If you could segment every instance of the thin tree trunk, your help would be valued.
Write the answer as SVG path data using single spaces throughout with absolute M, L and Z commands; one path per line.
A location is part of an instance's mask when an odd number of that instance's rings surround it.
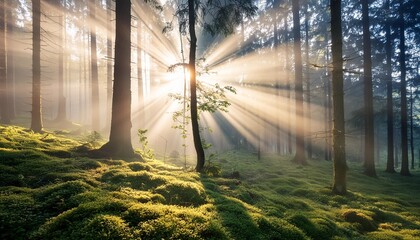
M 385 4 L 385 10 L 387 14 L 388 18 L 386 22 L 386 47 L 385 45 L 386 51 L 386 75 L 387 97 L 387 163 L 386 172 L 392 173 L 396 172 L 394 168 L 394 120 L 393 107 L 392 92 L 393 92 L 392 81 L 392 50 L 391 29 L 389 15 L 390 10 L 389 3 L 390 0 L 387 0 Z
M 286 46 L 285 51 L 285 58 L 286 86 L 286 95 L 288 103 L 287 106 L 287 148 L 288 154 L 292 155 L 292 143 L 291 124 L 291 106 L 290 108 L 291 102 L 291 87 L 289 75 L 290 66 L 289 59 L 289 49 L 288 44 L 289 46 L 289 40 L 288 25 L 287 16 L 286 16 L 284 21 L 285 41 Z
M 303 98 L 302 63 L 300 24 L 299 9 L 299 0 L 292 0 L 293 16 L 293 28 L 294 44 L 295 78 L 295 104 L 296 124 L 295 128 L 296 148 L 296 152 L 293 161 L 299 164 L 306 164 L 305 153 L 304 149 L 305 147 L 304 135 L 305 135 Z
M 99 110 L 99 94 L 98 75 L 97 52 L 96 29 L 95 25 L 96 17 L 96 0 L 92 0 L 89 5 L 89 11 L 91 22 L 92 20 L 90 33 L 91 39 L 91 77 L 92 77 L 91 82 L 91 96 L 92 100 L 91 104 L 92 118 L 92 129 L 96 131 L 100 131 Z
M 10 122 L 9 112 L 8 95 L 7 73 L 6 56 L 6 24 L 5 13 L 6 5 L 4 1 L 1 1 L 0 4 L 0 93 L 1 109 L 0 113 L 1 117 L 0 122 L 4 124 L 9 124 Z
M 196 21 L 195 17 L 195 0 L 188 0 L 189 27 L 190 41 L 189 65 L 190 77 L 190 90 L 191 106 L 190 104 L 191 112 L 191 117 L 192 131 L 195 149 L 197 154 L 197 160 L 196 171 L 200 172 L 203 170 L 205 162 L 205 155 L 201 140 L 199 129 L 198 115 L 197 102 L 197 93 L 196 70 L 196 47 L 197 41 L 195 29 L 195 25 Z
M 375 165 L 374 150 L 374 128 L 373 109 L 372 74 L 371 46 L 370 32 L 369 27 L 369 9 L 368 0 L 362 0 L 362 12 L 363 34 L 363 61 L 364 73 L 363 77 L 364 81 L 364 113 L 365 117 L 364 132 L 365 139 L 364 143 L 364 165 L 365 169 L 364 172 L 367 176 L 376 177 Z
M 312 144 L 311 135 L 312 137 L 311 130 L 311 96 L 310 75 L 310 69 L 309 50 L 310 52 L 309 45 L 309 16 L 308 11 L 309 3 L 307 0 L 305 3 L 305 62 L 306 66 L 305 70 L 306 90 L 306 102 L 307 106 L 306 115 L 307 122 L 306 125 L 307 129 L 306 131 L 307 135 L 306 139 L 307 149 L 307 155 L 310 160 L 312 157 Z
M 35 132 L 41 132 L 43 127 L 42 125 L 41 104 L 41 76 L 40 53 L 41 49 L 40 42 L 41 41 L 40 34 L 40 21 L 41 15 L 40 0 L 33 0 L 32 3 L 33 28 L 33 50 L 32 61 L 33 65 L 32 70 L 33 75 L 32 84 L 32 101 L 31 124 L 31 129 Z
M 412 169 L 416 168 L 414 166 L 415 163 L 414 162 L 414 136 L 413 130 L 414 132 L 413 114 L 413 102 L 414 104 L 413 91 L 412 87 L 411 85 L 410 98 L 410 143 L 411 161 L 411 169 Z
M 16 94 L 15 89 L 15 63 L 14 52 L 13 37 L 15 26 L 15 19 L 13 14 L 15 7 L 15 2 L 12 0 L 8 0 L 6 6 L 7 4 L 6 11 L 6 24 L 7 31 L 6 36 L 7 46 L 6 50 L 7 58 L 7 77 L 8 99 L 9 119 L 11 120 L 16 117 L 16 107 L 15 98 Z
M 63 41 L 63 35 L 64 37 L 63 31 L 65 31 L 65 19 L 62 14 L 64 13 L 60 12 L 59 22 L 61 26 L 60 25 L 59 38 L 59 60 L 58 65 L 59 63 L 58 72 L 58 114 L 56 120 L 56 121 L 61 122 L 66 120 L 66 100 L 64 96 L 64 50 L 63 46 L 65 45 L 65 41 Z M 60 6 L 60 10 L 65 8 Z
M 116 23 L 115 46 L 114 80 L 113 88 L 112 111 L 110 135 L 108 142 L 98 150 L 104 155 L 116 158 L 129 158 L 134 156 L 134 153 L 131 141 L 131 64 L 131 0 L 116 0 Z
M 112 18 L 111 20 L 112 5 L 111 7 L 112 1 L 110 0 L 106 0 L 106 4 L 107 8 L 106 10 L 107 14 L 107 71 L 107 104 L 106 111 L 107 117 L 106 126 L 109 127 L 109 125 L 111 118 L 112 93 L 112 36 L 111 31 L 112 27 L 111 24 Z
M 401 163 L 401 175 L 406 176 L 410 175 L 409 169 L 408 158 L 408 133 L 407 104 L 407 100 L 406 77 L 406 66 L 405 59 L 406 61 L 405 46 L 405 29 L 403 5 L 404 0 L 399 0 L 400 5 L 399 10 L 400 20 L 399 18 L 400 26 L 399 30 L 400 38 L 400 61 L 401 81 L 400 85 L 401 95 L 401 150 L 402 154 Z
M 343 68 L 342 47 L 341 4 L 341 0 L 330 0 L 331 16 L 331 25 L 332 47 L 333 66 L 332 75 L 333 100 L 334 114 L 333 143 L 334 158 L 333 169 L 333 186 L 332 191 L 336 194 L 346 194 L 346 178 L 347 166 L 345 156 L 345 135 L 344 112 L 344 101 L 343 78 Z

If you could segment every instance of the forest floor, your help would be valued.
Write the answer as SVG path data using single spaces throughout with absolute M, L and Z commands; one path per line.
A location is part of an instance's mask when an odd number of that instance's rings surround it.
M 311 160 L 307 166 L 297 166 L 290 161 L 291 157 L 273 155 L 263 156 L 260 161 L 251 152 L 231 151 L 219 154 L 213 163 L 221 167 L 221 176 L 210 176 L 219 173 L 217 168 L 207 174 L 199 174 L 152 159 L 126 161 L 114 159 L 92 159 L 84 155 L 82 150 L 95 146 L 96 136 L 78 137 L 69 132 L 63 131 L 36 134 L 20 127 L 0 126 L 0 239 L 239 239 L 420 239 L 420 172 L 416 169 L 411 177 L 403 177 L 398 174 L 389 174 L 379 170 L 377 179 L 362 175 L 362 168 L 357 164 L 349 164 L 348 186 L 349 192 L 346 196 L 332 195 L 330 188 L 332 177 L 332 163 L 324 161 Z

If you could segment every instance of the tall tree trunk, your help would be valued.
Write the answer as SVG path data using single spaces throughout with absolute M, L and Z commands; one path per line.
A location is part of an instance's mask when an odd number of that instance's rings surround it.
M 331 28 L 333 67 L 332 74 L 333 106 L 334 116 L 333 139 L 334 162 L 333 165 L 333 186 L 332 191 L 336 194 L 346 194 L 346 176 L 347 168 L 345 152 L 345 135 L 344 112 L 344 101 L 343 78 L 343 69 L 342 46 L 342 39 L 341 0 L 330 0 L 331 16 Z
M 7 31 L 6 36 L 7 46 L 6 50 L 7 58 L 7 76 L 8 100 L 7 100 L 9 112 L 9 119 L 11 120 L 15 118 L 16 116 L 15 92 L 15 63 L 13 43 L 14 42 L 13 35 L 15 27 L 15 18 L 13 13 L 16 6 L 16 4 L 14 0 L 7 1 L 6 14 L 6 24 Z
M 286 82 L 286 97 L 288 102 L 287 107 L 287 150 L 288 154 L 292 155 L 292 143 L 291 124 L 291 106 L 290 108 L 291 102 L 291 87 L 289 73 L 290 69 L 289 58 L 289 46 L 288 48 L 289 43 L 289 39 L 288 24 L 287 17 L 286 15 L 284 20 L 285 42 L 286 46 L 285 49 L 285 62 Z
M 331 149 L 332 127 L 332 113 L 331 108 L 332 110 L 331 97 L 331 77 L 330 70 L 329 66 L 330 62 L 329 39 L 328 28 L 326 25 L 324 29 L 325 43 L 325 63 L 326 61 L 324 88 L 324 95 L 325 114 L 324 112 L 325 120 L 324 124 L 325 134 L 325 139 L 324 152 L 325 160 L 331 161 L 332 153 Z
M 142 24 L 140 19 L 139 17 L 137 24 L 137 65 L 138 85 L 138 101 L 139 107 L 141 112 L 144 111 L 144 96 L 143 91 L 144 93 L 143 84 L 143 78 L 142 57 L 142 27 L 141 29 Z M 144 126 L 145 124 L 145 120 L 143 114 L 141 115 L 139 119 L 140 119 L 140 123 L 139 121 L 140 126 Z
M 92 129 L 96 131 L 100 131 L 99 110 L 99 94 L 98 75 L 97 52 L 96 29 L 95 25 L 96 17 L 96 0 L 92 0 L 89 4 L 89 11 L 91 22 L 91 28 L 90 32 L 91 40 L 90 45 L 91 43 L 91 78 L 92 76 L 91 83 L 91 96 L 92 100 L 91 104 L 92 118 Z
M 387 97 L 387 163 L 386 172 L 395 173 L 394 164 L 394 121 L 393 104 L 392 95 L 393 91 L 392 74 L 392 50 L 391 27 L 389 14 L 390 10 L 390 0 L 386 0 L 385 7 L 386 14 L 387 18 L 386 23 L 386 47 L 385 45 L 386 51 L 386 75 Z
M 197 41 L 195 29 L 196 18 L 195 13 L 195 0 L 188 0 L 189 31 L 190 39 L 189 67 L 190 75 L 190 95 L 191 101 L 190 105 L 191 113 L 191 119 L 193 139 L 196 152 L 197 156 L 197 160 L 196 171 L 200 172 L 203 170 L 205 162 L 205 155 L 201 140 L 199 129 L 198 115 L 197 102 L 197 91 L 196 68 L 196 47 Z
M 59 60 L 58 65 L 59 63 L 58 72 L 58 112 L 57 116 L 56 121 L 61 122 L 66 120 L 66 100 L 64 94 L 64 49 L 63 47 L 65 44 L 63 31 L 65 31 L 65 19 L 63 16 L 64 8 L 61 5 L 59 9 L 63 10 L 58 14 L 60 14 L 59 21 L 60 25 L 59 36 Z
M 4 124 L 9 124 L 10 122 L 9 112 L 8 95 L 7 73 L 6 52 L 6 24 L 5 13 L 6 5 L 4 1 L 1 1 L 0 4 L 0 98 L 1 104 L 0 109 L 1 107 L 0 113 L 1 117 L 0 122 Z
M 304 117 L 303 94 L 302 65 L 301 40 L 300 27 L 299 4 L 299 0 L 292 0 L 293 22 L 294 49 L 295 73 L 295 104 L 296 124 L 295 128 L 296 148 L 296 152 L 293 161 L 299 164 L 306 164 L 305 154 L 304 147 L 305 149 L 304 133 L 305 135 Z
M 365 132 L 364 159 L 364 172 L 367 176 L 376 177 L 375 165 L 374 150 L 374 128 L 373 109 L 372 74 L 371 46 L 370 32 L 369 27 L 369 9 L 368 0 L 362 0 L 362 12 L 363 34 L 363 59 L 364 73 L 363 77 L 364 81 L 364 109 L 365 121 L 364 128 Z
M 35 132 L 41 132 L 43 127 L 42 125 L 41 104 L 41 73 L 40 56 L 41 48 L 40 43 L 41 39 L 40 32 L 40 25 L 41 11 L 40 0 L 33 0 L 32 3 L 33 28 L 33 50 L 32 61 L 33 65 L 32 70 L 33 77 L 32 82 L 32 101 L 31 124 L 31 129 Z
M 114 80 L 113 88 L 112 111 L 110 135 L 109 140 L 99 151 L 105 155 L 115 158 L 129 158 L 134 156 L 134 152 L 131 141 L 131 64 L 131 0 L 116 0 L 116 23 L 115 46 Z
M 312 143 L 311 136 L 312 138 L 311 129 L 311 98 L 310 73 L 309 50 L 310 52 L 309 45 L 309 16 L 308 11 L 309 3 L 307 0 L 305 3 L 305 61 L 306 69 L 305 67 L 306 93 L 306 100 L 307 104 L 306 117 L 307 121 L 306 125 L 307 129 L 306 131 L 307 135 L 306 139 L 307 149 L 307 155 L 310 160 L 312 157 Z
M 112 27 L 111 24 L 112 18 L 111 20 L 112 6 L 112 0 L 106 0 L 106 4 L 107 8 L 106 10 L 107 14 L 107 71 L 107 83 L 106 81 L 107 87 L 107 104 L 106 111 L 107 121 L 106 125 L 108 129 L 111 118 L 111 114 L 112 94 L 112 36 L 111 31 Z
M 415 165 L 414 160 L 414 135 L 413 130 L 414 132 L 413 114 L 413 105 L 414 101 L 413 94 L 413 88 L 411 85 L 410 92 L 410 143 L 411 161 L 411 169 L 412 169 L 416 168 L 413 166 Z
M 400 61 L 401 81 L 400 85 L 401 95 L 401 150 L 402 154 L 401 163 L 401 175 L 406 176 L 410 175 L 409 169 L 408 156 L 408 133 L 407 100 L 406 77 L 406 66 L 405 59 L 406 61 L 405 46 L 405 31 L 404 12 L 403 8 L 404 0 L 399 0 L 400 5 L 399 8 L 399 18 L 400 27 L 399 25 L 400 49 Z

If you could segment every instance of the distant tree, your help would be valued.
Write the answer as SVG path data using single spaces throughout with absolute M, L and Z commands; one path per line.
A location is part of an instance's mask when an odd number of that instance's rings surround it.
M 116 0 L 116 17 L 115 52 L 114 75 L 114 79 L 112 105 L 111 128 L 110 131 L 109 141 L 98 150 L 100 154 L 115 158 L 127 158 L 135 156 L 131 140 L 131 78 L 131 0 Z
M 64 37 L 65 25 L 64 8 L 65 10 L 64 3 L 61 2 L 63 1 L 57 1 L 59 2 L 55 3 L 56 6 L 59 12 L 58 11 L 59 17 L 59 22 L 60 26 L 58 40 L 59 41 L 58 48 L 59 48 L 58 53 L 59 57 L 58 62 L 58 112 L 56 120 L 58 122 L 62 122 L 66 120 L 66 99 L 64 95 Z
M 387 163 L 386 172 L 395 173 L 394 164 L 394 121 L 393 104 L 392 95 L 393 91 L 392 70 L 392 54 L 393 50 L 392 46 L 391 29 L 391 17 L 389 16 L 390 12 L 390 0 L 386 0 L 384 8 L 385 14 L 382 15 L 386 17 L 385 24 L 386 44 L 385 42 L 386 62 L 386 67 L 385 65 L 386 73 L 387 99 Z
M 32 69 L 32 101 L 31 124 L 31 129 L 35 132 L 41 132 L 43 127 L 42 123 L 41 102 L 41 65 L 40 61 L 41 45 L 41 36 L 40 32 L 41 20 L 41 7 L 40 0 L 33 0 L 32 3 L 33 32 L 32 31 L 33 37 L 32 42 L 33 40 Z
M 112 33 L 112 27 L 111 25 L 112 21 L 111 16 L 112 18 L 112 0 L 106 0 L 106 4 L 107 28 L 107 43 L 106 41 L 107 49 L 107 63 L 106 67 L 107 75 L 107 82 L 106 80 L 107 86 L 107 109 L 106 113 L 107 115 L 107 125 L 110 121 L 111 115 L 112 93 L 112 36 L 111 31 Z
M 92 130 L 100 130 L 99 109 L 99 95 L 98 72 L 97 48 L 96 27 L 96 0 L 90 0 L 88 4 L 89 8 L 90 21 L 90 27 L 91 27 L 90 31 L 91 61 L 91 96 L 92 102 L 91 100 L 92 122 Z
M 333 106 L 333 115 L 334 119 L 333 134 L 333 152 L 334 156 L 333 169 L 333 184 L 332 191 L 336 194 L 344 194 L 347 192 L 346 181 L 346 176 L 347 168 L 345 152 L 345 141 L 344 106 L 343 72 L 342 41 L 342 33 L 341 4 L 341 0 L 330 0 L 331 18 L 332 59 L 333 63 L 332 78 Z
M 401 80 L 400 84 L 401 98 L 401 149 L 402 153 L 401 160 L 401 175 L 406 176 L 410 175 L 409 169 L 408 152 L 408 125 L 407 102 L 407 95 L 406 72 L 406 57 L 405 34 L 405 30 L 404 7 L 404 0 L 399 0 L 399 5 L 400 3 L 399 10 L 399 44 L 400 56 L 399 60 L 400 64 Z
M 9 112 L 8 97 L 7 71 L 6 58 L 6 23 L 5 12 L 6 6 L 5 1 L 1 1 L 0 4 L 0 93 L 1 109 L 0 113 L 1 117 L 0 122 L 4 124 L 9 124 L 10 122 Z
M 303 70 L 302 63 L 301 42 L 300 25 L 299 6 L 299 0 L 292 0 L 293 22 L 293 28 L 294 46 L 295 84 L 295 100 L 296 122 L 295 128 L 296 148 L 296 152 L 293 161 L 299 164 L 306 164 L 305 151 L 305 139 L 304 141 L 305 130 L 303 96 L 303 76 L 302 78 Z
M 374 127 L 373 104 L 372 64 L 371 51 L 371 47 L 369 16 L 369 7 L 368 0 L 362 0 L 362 13 L 363 35 L 363 65 L 364 71 L 363 70 L 364 87 L 364 116 L 365 122 L 364 126 L 365 132 L 364 162 L 365 174 L 372 177 L 376 176 L 375 166 L 374 151 Z

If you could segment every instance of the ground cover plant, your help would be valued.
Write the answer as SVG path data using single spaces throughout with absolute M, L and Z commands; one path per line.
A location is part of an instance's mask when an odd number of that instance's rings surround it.
M 370 178 L 362 174 L 363 170 L 359 164 L 349 164 L 348 194 L 343 197 L 331 194 L 331 162 L 314 160 L 304 167 L 291 163 L 292 157 L 282 157 L 275 155 L 263 155 L 259 161 L 252 153 L 241 151 L 231 151 L 219 154 L 211 163 L 222 171 L 201 174 L 163 163 L 159 160 L 146 158 L 141 161 L 90 157 L 80 150 L 88 148 L 89 138 L 77 136 L 68 131 L 36 133 L 23 128 L 11 126 L 0 126 L 0 239 L 7 239 L 420 239 L 420 227 L 420 173 L 413 170 L 413 176 L 405 178 L 398 175 L 378 172 L 378 178 Z

